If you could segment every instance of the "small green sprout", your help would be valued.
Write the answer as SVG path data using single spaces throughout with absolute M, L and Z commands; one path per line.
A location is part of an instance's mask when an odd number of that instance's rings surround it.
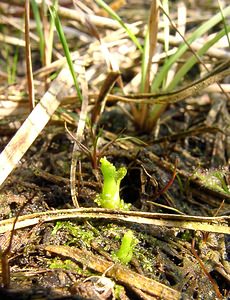
M 104 208 L 113 209 L 121 209 L 128 210 L 130 206 L 130 204 L 126 204 L 121 198 L 120 200 L 120 183 L 121 181 L 125 176 L 128 170 L 124 167 L 119 168 L 121 169 L 116 170 L 115 166 L 111 163 L 105 157 L 100 159 L 101 167 L 100 166 L 103 176 L 104 180 L 103 184 L 102 193 L 98 195 L 97 196 L 95 200 L 96 203 L 100 206 Z
M 114 257 L 115 259 L 118 258 L 120 262 L 124 264 L 128 264 L 131 260 L 133 255 L 134 246 L 135 247 L 138 241 L 134 236 L 133 232 L 130 230 L 128 230 L 124 235 L 122 239 L 120 248 L 116 253 L 115 251 Z

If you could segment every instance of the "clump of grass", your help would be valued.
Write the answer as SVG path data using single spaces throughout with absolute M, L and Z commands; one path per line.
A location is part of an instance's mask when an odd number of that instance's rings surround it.
M 202 56 L 206 54 L 207 50 L 220 40 L 222 37 L 230 32 L 230 26 L 227 26 L 225 21 L 226 17 L 230 15 L 230 6 L 220 10 L 218 13 L 202 24 L 196 29 L 186 38 L 179 31 L 172 21 L 169 15 L 169 5 L 167 0 L 164 0 L 162 5 L 157 2 L 159 1 L 153 1 L 151 6 L 148 24 L 145 36 L 145 40 L 143 50 L 138 45 L 133 37 L 135 35 L 129 27 L 124 25 L 121 19 L 111 8 L 106 6 L 102 0 L 95 1 L 107 11 L 113 19 L 118 21 L 120 25 L 124 28 L 129 36 L 134 42 L 140 50 L 142 55 L 142 78 L 140 88 L 141 92 L 150 93 L 158 93 L 162 91 L 169 92 L 177 88 L 182 83 L 183 79 L 189 72 L 196 63 L 201 63 L 209 73 L 209 71 L 206 66 L 202 61 Z M 181 36 L 182 41 L 176 52 L 172 55 L 167 57 L 153 80 L 151 80 L 152 62 L 157 43 L 158 21 L 159 10 L 161 11 L 164 17 L 165 29 L 165 39 L 164 48 L 167 55 L 169 48 L 169 24 Z M 155 127 L 158 120 L 167 107 L 167 104 L 156 104 L 131 104 L 132 119 L 139 130 L 146 132 L 151 132 Z M 192 43 L 214 28 L 220 22 L 224 22 L 224 29 L 220 30 L 212 39 L 208 41 L 195 53 L 191 48 Z M 168 73 L 181 58 L 184 53 L 189 50 L 193 53 L 188 60 L 183 64 L 175 74 L 172 79 L 168 80 Z

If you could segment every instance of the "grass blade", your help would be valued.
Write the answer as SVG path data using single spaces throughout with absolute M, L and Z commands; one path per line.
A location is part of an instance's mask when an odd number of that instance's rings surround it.
M 130 29 L 122 20 L 111 8 L 110 6 L 106 4 L 103 0 L 95 0 L 96 3 L 100 6 L 115 20 L 124 28 L 130 38 L 141 52 L 142 54 L 143 50 L 143 49 L 141 45 L 135 35 Z
M 78 83 L 76 74 L 75 73 L 74 68 L 71 57 L 67 42 L 66 40 L 62 26 L 56 10 L 54 6 L 51 6 L 49 9 L 52 17 L 54 21 L 55 26 L 60 40 L 64 51 L 69 68 L 72 76 L 77 93 L 80 100 L 82 103 L 83 99 L 82 94 Z

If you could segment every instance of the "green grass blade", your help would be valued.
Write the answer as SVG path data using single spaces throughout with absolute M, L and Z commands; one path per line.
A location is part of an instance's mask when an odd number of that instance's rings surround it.
M 172 82 L 168 85 L 167 90 L 172 90 L 176 87 L 183 77 L 184 77 L 197 61 L 196 57 L 192 56 L 180 69 L 176 74 L 174 77 Z M 222 38 L 225 34 L 225 29 L 224 29 L 217 33 L 215 37 L 206 43 L 202 48 L 197 51 L 197 56 L 201 56 L 206 53 L 209 48 L 210 48 Z M 160 117 L 161 113 L 165 110 L 166 106 L 165 104 L 155 104 L 152 108 L 152 109 L 150 113 L 150 117 L 152 121 L 153 124 L 155 124 L 155 120 L 156 120 Z M 230 32 L 230 26 L 227 26 L 226 30 L 228 31 L 226 32 Z
M 44 36 L 41 19 L 40 16 L 38 5 L 36 1 L 35 0 L 31 0 L 31 3 L 34 16 L 36 24 L 36 27 L 40 42 L 39 40 L 39 44 L 40 54 L 42 64 L 44 65 L 44 61 L 45 53 L 44 55 L 45 47 L 45 41 Z
M 7 81 L 9 85 L 14 84 L 15 82 L 16 76 L 17 66 L 19 51 L 19 49 L 17 45 L 15 51 L 13 58 L 13 62 L 9 54 L 9 47 L 4 45 L 4 49 L 6 54 L 6 59 L 7 65 L 6 63 L 7 69 L 6 67 L 7 73 Z
M 11 73 L 11 83 L 14 83 L 16 78 L 17 67 L 18 59 L 19 52 L 19 48 L 17 45 L 13 58 L 13 63 Z
M 165 64 L 159 72 L 156 77 L 152 84 L 152 91 L 156 92 L 160 87 L 167 73 L 171 67 L 185 52 L 188 48 L 188 46 L 184 42 L 178 49 L 176 53 L 167 60 Z M 190 37 L 187 40 L 188 44 L 190 44 L 209 30 L 222 20 L 222 17 L 221 12 L 219 12 L 209 20 L 204 23 L 192 33 Z M 224 17 L 228 16 L 230 13 L 230 6 L 229 6 L 222 11 Z
M 142 53 L 143 51 L 143 49 L 135 35 L 132 31 L 113 10 L 102 0 L 95 0 L 96 3 L 100 6 L 115 20 L 124 28 L 130 38 L 138 48 Z
M 70 53 L 66 39 L 64 33 L 61 23 L 56 10 L 54 6 L 51 6 L 49 9 L 52 17 L 54 21 L 55 26 L 60 40 L 65 54 L 66 58 L 71 74 L 73 78 L 74 84 L 79 98 L 82 103 L 83 99 L 81 91 L 78 83 L 77 78 L 72 61 Z

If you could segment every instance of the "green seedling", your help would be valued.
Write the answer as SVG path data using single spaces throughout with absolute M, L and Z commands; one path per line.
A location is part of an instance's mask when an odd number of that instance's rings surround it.
M 117 258 L 121 263 L 126 264 L 127 264 L 131 261 L 133 254 L 134 247 L 135 247 L 138 241 L 134 236 L 133 232 L 130 230 L 128 230 L 124 235 L 122 239 L 120 249 L 116 252 L 114 254 L 115 261 Z
M 101 194 L 97 195 L 95 202 L 100 206 L 104 208 L 113 209 L 119 209 L 128 210 L 130 206 L 130 204 L 126 204 L 121 198 L 120 200 L 120 185 L 121 181 L 125 176 L 128 170 L 124 167 L 119 168 L 121 169 L 116 170 L 115 166 L 111 163 L 105 157 L 100 159 L 101 167 L 100 166 L 103 176 L 104 180 Z

